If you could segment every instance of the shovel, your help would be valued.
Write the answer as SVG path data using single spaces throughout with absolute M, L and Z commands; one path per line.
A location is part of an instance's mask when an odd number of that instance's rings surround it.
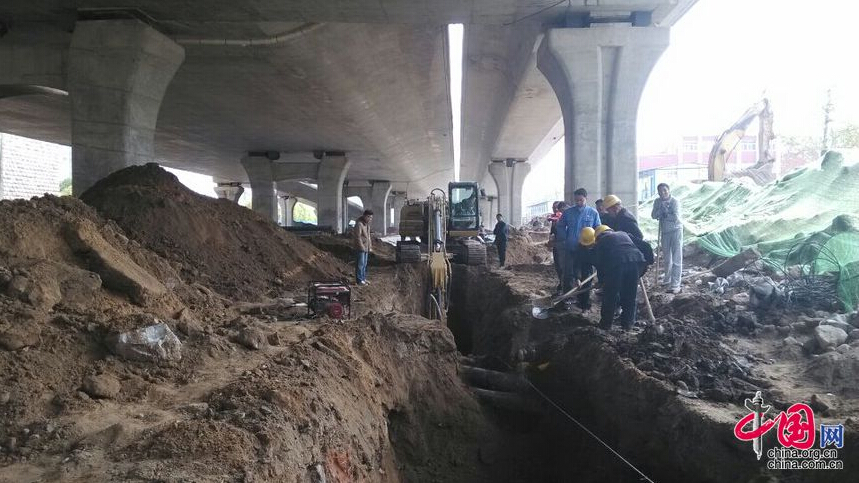
M 583 287 L 598 274 L 595 272 L 579 283 L 579 285 L 571 290 L 557 297 L 544 297 L 533 301 L 532 316 L 538 319 L 544 319 L 548 318 L 550 310 L 566 300 L 590 289 Z

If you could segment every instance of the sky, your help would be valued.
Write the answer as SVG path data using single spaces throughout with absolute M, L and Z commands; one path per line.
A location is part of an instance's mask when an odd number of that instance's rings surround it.
M 700 0 L 672 27 L 670 44 L 651 73 L 639 104 L 637 147 L 639 155 L 670 151 L 683 135 L 718 135 L 732 124 L 752 105 L 764 95 L 770 99 L 774 115 L 775 136 L 821 136 L 823 129 L 823 109 L 827 88 L 832 90 L 835 126 L 847 123 L 859 124 L 859 70 L 853 50 L 857 43 L 853 32 L 859 13 L 859 3 L 845 0 L 817 0 L 813 2 L 793 0 Z M 526 179 L 523 200 L 525 204 L 541 201 L 549 194 L 563 190 L 563 150 L 560 142 L 542 161 L 538 161 Z

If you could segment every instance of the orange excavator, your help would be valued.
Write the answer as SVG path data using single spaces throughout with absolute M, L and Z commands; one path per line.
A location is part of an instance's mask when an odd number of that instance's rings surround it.
M 742 173 L 751 177 L 760 184 L 770 181 L 773 177 L 772 164 L 775 159 L 772 151 L 773 131 L 773 114 L 768 98 L 763 98 L 749 108 L 737 121 L 717 138 L 709 156 L 708 171 L 708 181 L 721 181 L 725 179 L 726 162 L 744 137 L 748 127 L 755 119 L 759 119 L 758 150 L 758 158 L 756 164 Z

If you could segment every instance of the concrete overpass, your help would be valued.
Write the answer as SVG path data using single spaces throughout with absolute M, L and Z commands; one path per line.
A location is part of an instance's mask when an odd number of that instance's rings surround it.
M 421 197 L 454 178 L 446 24 L 465 23 L 461 179 L 480 181 L 493 205 L 483 207 L 485 217 L 499 211 L 518 221 L 522 182 L 530 168 L 528 159 L 537 159 L 566 131 L 566 198 L 580 185 L 598 196 L 612 191 L 628 201 L 636 198 L 635 124 L 638 101 L 649 72 L 668 43 L 668 29 L 696 0 L 582 0 L 565 2 L 530 0 L 363 0 L 349 1 L 201 0 L 191 4 L 154 0 L 7 0 L 0 5 L 0 130 L 73 146 L 73 189 L 77 194 L 113 170 L 150 161 L 215 176 L 227 197 L 231 186 L 240 183 L 253 189 L 253 209 L 274 220 L 284 196 L 315 198 L 320 222 L 342 228 L 348 212 L 343 195 L 360 195 L 365 206 L 385 214 L 405 197 Z M 318 186 L 316 193 L 298 192 L 298 181 L 309 181 Z M 389 220 L 377 215 L 375 230 L 383 232 Z

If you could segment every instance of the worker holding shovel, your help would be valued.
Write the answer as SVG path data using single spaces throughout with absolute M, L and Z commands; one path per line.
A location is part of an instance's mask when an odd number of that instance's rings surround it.
M 601 225 L 587 233 L 584 228 L 580 237 L 580 245 L 590 249 L 585 251 L 587 259 L 597 267 L 600 279 L 604 283 L 599 327 L 606 330 L 611 329 L 618 301 L 622 309 L 620 320 L 622 330 L 630 330 L 636 321 L 636 305 L 637 289 L 645 258 L 627 233 L 614 231 L 606 225 Z

